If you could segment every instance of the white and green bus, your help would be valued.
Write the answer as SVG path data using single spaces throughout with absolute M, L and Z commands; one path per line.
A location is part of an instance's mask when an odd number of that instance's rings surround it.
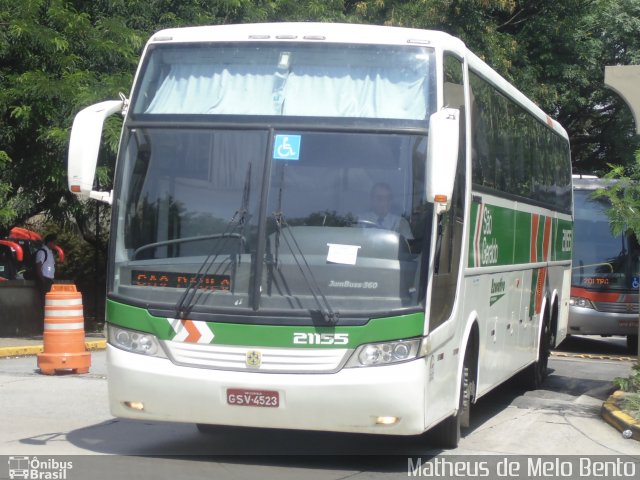
M 69 187 L 80 196 L 112 203 L 107 309 L 109 394 L 112 413 L 119 417 L 196 423 L 202 431 L 222 425 L 406 435 L 430 432 L 444 447 L 456 446 L 473 402 L 519 371 L 534 388 L 545 378 L 549 350 L 566 336 L 571 273 L 572 201 L 569 143 L 565 130 L 452 36 L 441 32 L 364 25 L 284 23 L 181 28 L 157 32 L 146 45 L 129 99 L 105 102 L 83 109 L 74 121 L 69 150 Z M 125 116 L 112 193 L 92 190 L 103 121 L 116 112 Z

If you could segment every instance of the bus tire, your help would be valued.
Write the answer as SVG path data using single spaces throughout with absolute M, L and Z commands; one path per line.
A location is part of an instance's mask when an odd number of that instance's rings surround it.
M 638 336 L 637 334 L 635 335 L 627 335 L 627 348 L 630 354 L 635 355 L 639 354 L 638 353 Z
M 548 360 L 550 355 L 551 345 L 551 330 L 548 322 L 545 320 L 541 329 L 538 353 L 538 360 L 525 369 L 523 373 L 524 386 L 529 390 L 537 390 L 542 386 L 548 374 Z
M 469 426 L 470 411 L 472 391 L 472 383 L 470 379 L 470 368 L 468 362 L 469 355 L 465 355 L 461 380 L 461 384 L 458 409 L 456 414 L 449 417 L 436 426 L 432 432 L 438 447 L 446 449 L 452 449 L 457 448 L 461 437 L 461 428 Z

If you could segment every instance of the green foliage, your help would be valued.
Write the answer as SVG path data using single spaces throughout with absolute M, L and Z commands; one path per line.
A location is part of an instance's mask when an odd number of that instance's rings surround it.
M 607 211 L 612 233 L 616 235 L 623 233 L 633 233 L 640 239 L 640 149 L 635 154 L 635 162 L 627 167 L 609 164 L 610 170 L 604 177 L 613 181 L 611 186 L 605 189 L 600 189 L 594 192 L 594 198 L 606 199 L 612 205 Z
M 613 380 L 615 387 L 623 391 L 628 392 L 640 393 L 640 362 L 632 367 L 632 373 L 627 377 L 617 377 Z
M 603 170 L 607 162 L 622 165 L 633 164 L 633 152 L 640 147 L 639 139 L 633 136 L 633 120 L 624 102 L 603 85 L 604 65 L 640 63 L 640 0 L 373 0 L 93 0 L 0 0 L 0 234 L 42 212 L 62 226 L 77 224 L 84 238 L 104 251 L 107 243 L 94 230 L 99 226 L 108 227 L 108 209 L 96 221 L 92 203 L 82 204 L 66 190 L 66 159 L 70 128 L 76 112 L 92 103 L 128 94 L 145 41 L 159 29 L 192 25 L 284 21 L 326 21 L 364 23 L 443 30 L 459 37 L 477 54 L 568 128 L 575 167 L 583 171 Z M 107 120 L 97 182 L 102 189 L 109 189 L 123 119 L 115 115 Z M 621 212 L 618 224 L 633 225 Z
M 568 131 L 571 142 L 573 162 L 575 169 L 587 173 L 598 172 L 606 168 L 606 163 L 626 164 L 632 161 L 634 151 L 640 147 L 640 138 L 635 137 L 633 119 L 627 106 L 616 94 L 604 86 L 604 65 L 611 65 L 640 63 L 640 0 L 531 0 L 527 1 L 509 0 L 370 0 L 353 3 L 351 20 L 392 25 L 443 30 L 462 39 L 470 49 L 560 122 Z
M 88 2 L 77 0 L 0 0 L 0 144 L 12 163 L 10 171 L 4 166 L 0 180 L 1 209 L 0 231 L 43 211 L 65 222 L 69 205 L 76 211 L 82 208 L 66 190 L 65 161 L 70 125 L 78 110 L 92 103 L 128 93 L 142 48 L 151 34 L 161 28 L 241 22 L 290 21 L 331 21 L 380 24 L 443 30 L 461 38 L 476 53 L 564 124 L 571 134 L 574 163 L 580 170 L 601 170 L 606 163 L 628 164 L 639 142 L 632 137 L 633 121 L 621 99 L 602 85 L 604 64 L 626 64 L 640 60 L 640 36 L 634 34 L 640 27 L 640 0 L 535 0 L 220 0 L 212 3 L 201 0 L 99 0 Z M 106 124 L 100 186 L 109 189 L 122 120 L 113 116 Z
M 636 393 L 625 396 L 622 400 L 622 406 L 624 410 L 632 415 L 636 420 L 640 420 L 640 394 Z
M 5 152 L 0 150 L 0 226 L 9 224 L 13 219 L 14 211 L 9 202 L 9 195 L 11 192 L 11 184 L 5 180 L 7 170 L 8 171 L 11 160 Z
M 640 420 L 640 363 L 638 363 L 632 367 L 632 373 L 627 377 L 618 377 L 613 380 L 614 384 L 618 389 L 628 393 L 621 399 L 621 407 L 635 418 Z
M 45 211 L 57 217 L 65 217 L 65 203 L 74 202 L 66 187 L 66 153 L 69 136 L 69 129 L 76 111 L 99 98 L 115 96 L 121 90 L 126 92 L 129 87 L 141 47 L 147 35 L 127 29 L 123 18 L 110 18 L 77 10 L 71 2 L 60 0 L 33 0 L 18 2 L 0 1 L 0 22 L 5 28 L 0 29 L 0 144 L 11 159 L 13 168 L 3 171 L 0 181 L 6 193 L 9 215 L 0 216 L 0 230 L 6 230 L 15 223 L 20 223 L 38 213 Z

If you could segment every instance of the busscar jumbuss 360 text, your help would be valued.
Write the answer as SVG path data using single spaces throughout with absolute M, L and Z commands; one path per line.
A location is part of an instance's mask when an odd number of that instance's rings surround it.
M 545 378 L 549 349 L 566 336 L 571 269 L 572 200 L 569 144 L 565 130 L 457 40 L 442 32 L 360 25 L 285 23 L 185 28 L 157 32 L 146 45 L 129 99 L 99 103 L 80 112 L 74 121 L 69 150 L 69 187 L 80 196 L 112 203 L 107 310 L 109 398 L 114 416 L 196 423 L 203 430 L 225 425 L 408 435 L 428 433 L 446 447 L 456 446 L 473 402 L 519 371 L 534 388 Z M 93 190 L 103 121 L 116 112 L 125 116 L 112 193 Z

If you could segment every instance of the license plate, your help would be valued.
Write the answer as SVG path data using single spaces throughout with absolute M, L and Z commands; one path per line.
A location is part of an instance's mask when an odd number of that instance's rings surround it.
M 268 407 L 275 408 L 279 407 L 279 392 L 275 391 L 261 390 L 235 389 L 227 389 L 227 403 L 230 405 L 260 407 Z
M 621 320 L 618 322 L 620 327 L 637 327 L 638 325 L 638 321 L 636 320 Z

